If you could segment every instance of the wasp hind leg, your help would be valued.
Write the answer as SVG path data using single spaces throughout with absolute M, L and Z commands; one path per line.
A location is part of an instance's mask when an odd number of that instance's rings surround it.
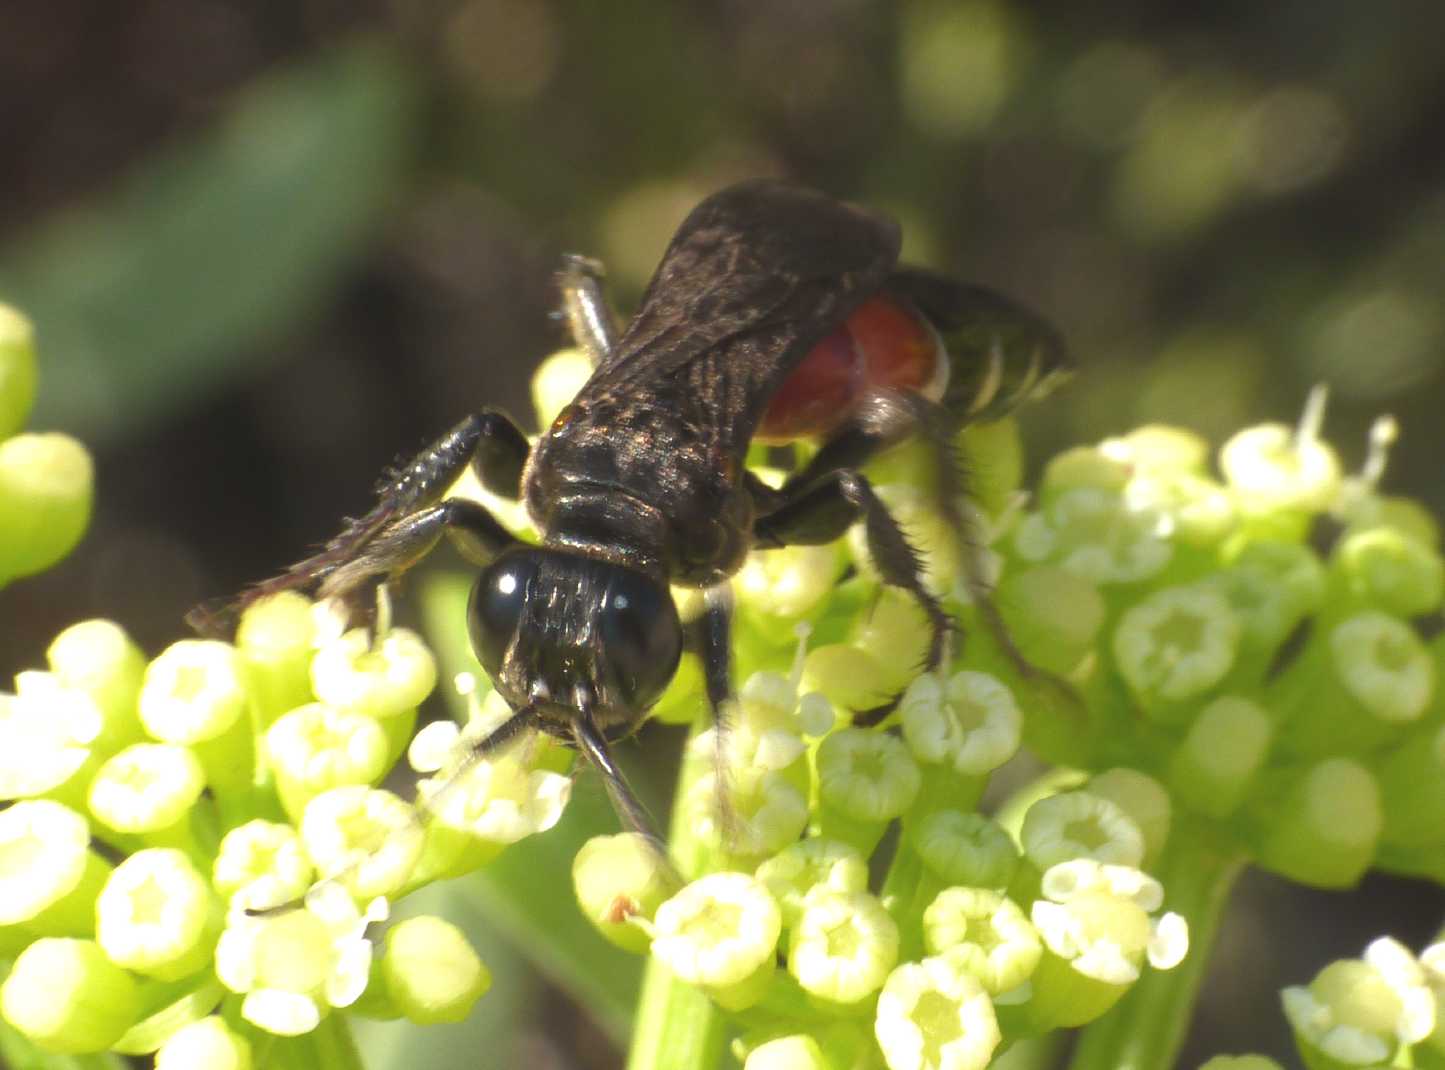
M 809 485 L 791 481 L 781 489 L 777 506 L 755 523 L 755 534 L 762 545 L 817 545 L 840 537 L 857 518 L 863 518 L 868 548 L 884 582 L 905 591 L 923 611 L 929 621 L 930 637 L 922 668 L 929 672 L 941 666 L 954 623 L 936 596 L 925 585 L 921 558 L 864 475 L 853 469 L 836 469 Z M 897 706 L 899 695 L 878 706 L 855 714 L 855 724 L 870 725 L 882 721 Z

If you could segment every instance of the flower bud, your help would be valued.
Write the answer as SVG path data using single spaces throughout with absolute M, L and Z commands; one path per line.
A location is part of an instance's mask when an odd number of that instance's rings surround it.
M 94 701 L 103 718 L 95 747 L 104 752 L 112 752 L 129 743 L 139 741 L 143 735 L 135 709 L 147 660 L 139 647 L 120 626 L 110 621 L 97 619 L 80 622 L 61 631 L 47 648 L 47 661 L 53 674 L 63 686 L 85 693 Z
M 805 897 L 797 924 L 792 930 L 787 968 L 803 989 L 824 1000 L 842 1004 L 855 1004 L 880 988 L 897 961 L 899 949 L 898 926 L 877 898 L 864 891 L 843 892 L 820 889 Z
M 458 1022 L 465 1019 L 476 1002 L 491 986 L 491 975 L 460 929 L 439 917 L 422 915 L 402 921 L 388 930 L 382 968 L 388 992 L 407 1019 L 421 1025 Z
M 874 1033 L 889 1070 L 984 1070 L 1002 1039 L 990 996 L 973 976 L 946 958 L 936 957 L 901 965 L 890 974 L 878 998 Z
M 781 932 L 781 915 L 777 904 L 761 882 L 746 874 L 728 872 L 711 874 L 689 884 L 657 909 L 652 954 L 681 980 L 701 986 L 725 1008 L 738 1011 L 758 1001 L 774 971 L 776 946 Z
M 227 1025 L 223 1018 L 213 1015 L 188 1024 L 175 1032 L 155 1054 L 155 1070 L 193 1070 L 204 1067 L 208 1070 L 250 1070 L 253 1065 L 250 1042 Z
M 33 327 L 29 319 L 10 306 L 0 303 L 0 441 L 18 433 L 23 428 L 34 400 L 37 377 Z
M 218 792 L 236 793 L 249 787 L 253 775 L 254 753 L 247 709 L 248 703 L 238 654 L 230 644 L 205 640 L 182 640 L 172 644 L 148 666 L 139 698 L 140 717 L 149 735 L 164 742 L 190 746 L 202 763 L 208 784 Z
M 1372 774 L 1358 762 L 1344 758 L 1325 759 L 1294 774 L 1284 785 L 1283 797 L 1261 800 L 1258 805 L 1265 826 L 1257 855 L 1260 865 L 1298 881 L 1321 887 L 1344 887 L 1356 882 L 1373 859 L 1382 824 L 1379 788 Z
M 141 1012 L 141 998 L 135 980 L 124 970 L 109 960 L 94 941 L 46 937 L 33 943 L 20 954 L 0 990 L 0 1012 L 10 1024 L 46 1051 L 79 1054 L 105 1051 L 136 1022 Z
M 846 728 L 827 736 L 818 747 L 816 758 L 819 804 L 818 819 L 822 836 L 843 841 L 870 854 L 890 820 L 902 814 L 913 802 L 921 786 L 921 771 L 902 742 L 891 736 L 864 729 Z
M 252 603 L 242 613 L 236 630 L 236 645 L 241 657 L 245 678 L 263 729 L 284 712 L 306 704 L 311 700 L 309 669 L 318 633 L 314 604 L 297 591 L 283 591 Z
M 1208 817 L 1223 818 L 1236 811 L 1251 789 L 1268 755 L 1274 729 L 1271 717 L 1260 705 L 1242 697 L 1227 695 L 1210 702 L 1192 722 L 1184 740 L 1171 756 L 1169 767 L 1170 788 L 1185 808 Z
M 924 941 L 929 954 L 946 957 L 953 965 L 972 975 L 992 997 L 1015 989 L 1027 981 L 1039 962 L 1042 947 L 1039 935 L 1017 904 L 996 891 L 977 888 L 953 887 L 942 890 L 923 914 Z
M 632 919 L 652 920 L 659 905 L 679 890 L 677 878 L 656 844 L 634 831 L 608 836 L 597 836 L 588 840 L 574 858 L 572 868 L 574 889 L 583 913 L 611 943 L 635 953 L 646 953 L 651 936 Z
M 93 498 L 93 464 L 85 447 L 68 435 L 53 432 L 17 434 L 0 442 L 0 583 L 41 572 L 65 557 L 79 541 L 89 524 Z
M 180 851 L 171 849 L 145 849 L 127 857 L 112 873 L 96 903 L 96 940 L 109 958 L 120 966 L 164 980 L 176 980 L 202 969 L 209 962 L 219 920 L 208 884 Z
M 790 845 L 759 865 L 755 875 L 768 889 L 780 906 L 784 926 L 790 929 L 796 925 L 807 897 L 816 890 L 843 892 L 861 892 L 866 890 L 868 881 L 867 862 L 855 848 L 836 841 L 819 838 L 809 838 Z

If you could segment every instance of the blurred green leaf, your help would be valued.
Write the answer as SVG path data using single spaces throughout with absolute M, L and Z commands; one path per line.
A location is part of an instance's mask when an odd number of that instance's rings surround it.
M 591 836 L 617 832 L 617 819 L 601 792 L 574 792 L 562 821 L 547 833 L 527 839 L 511 847 L 475 874 L 449 884 L 455 902 L 478 911 L 525 956 L 582 1004 L 620 1045 L 626 1045 L 641 979 L 642 961 L 605 941 L 583 918 L 570 885 L 572 859 Z M 443 691 L 456 698 L 448 682 L 460 671 L 477 673 L 479 682 L 487 680 L 471 650 L 464 623 L 472 578 L 454 573 L 432 575 L 419 589 L 426 636 L 438 658 Z
M 154 422 L 244 371 L 237 365 L 276 340 L 326 298 L 380 222 L 409 157 L 408 121 L 413 96 L 407 70 L 392 49 L 366 40 L 329 53 L 248 87 L 214 129 L 158 153 L 110 193 L 52 220 L 0 252 L 0 293 L 35 320 L 42 354 L 41 394 L 34 422 L 81 432 L 93 442 Z

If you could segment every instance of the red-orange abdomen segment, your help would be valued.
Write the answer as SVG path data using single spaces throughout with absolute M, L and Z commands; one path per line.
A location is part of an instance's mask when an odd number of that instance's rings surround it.
M 774 395 L 761 422 L 755 438 L 771 444 L 824 435 L 845 423 L 868 390 L 879 388 L 921 392 L 935 399 L 940 398 L 947 379 L 947 359 L 938 334 L 910 304 L 886 295 L 877 295 L 862 303 L 839 328 L 816 345 L 797 366 Z

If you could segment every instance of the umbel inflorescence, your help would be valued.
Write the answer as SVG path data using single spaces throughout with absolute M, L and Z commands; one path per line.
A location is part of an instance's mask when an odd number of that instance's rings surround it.
M 1199 971 L 1231 875 L 1248 862 L 1316 886 L 1348 885 L 1373 865 L 1445 882 L 1445 714 L 1436 680 L 1440 651 L 1412 623 L 1441 607 L 1442 570 L 1435 524 L 1416 504 L 1382 495 L 1383 434 L 1361 474 L 1348 475 L 1319 433 L 1317 407 L 1299 426 L 1250 427 L 1226 443 L 1212 472 L 1206 443 L 1187 431 L 1153 426 L 1054 458 L 1027 500 L 1018 491 L 1018 439 L 1008 423 L 967 430 L 977 534 L 994 600 L 1025 663 L 999 642 L 930 504 L 926 471 L 904 450 L 878 464 L 874 481 L 930 560 L 930 581 L 962 624 L 962 638 L 946 672 L 917 676 L 928 630 L 910 602 L 879 586 L 860 540 L 755 554 L 737 581 L 737 697 L 728 733 L 695 726 L 675 802 L 668 859 L 630 833 L 591 841 L 573 863 L 579 906 L 609 940 L 651 959 L 632 1063 L 670 1068 L 682 1047 L 654 1051 L 666 1029 L 725 1029 L 747 1068 L 982 1068 L 1021 1039 L 1084 1025 L 1075 1066 L 1170 1065 Z M 449 1021 L 465 1014 L 490 981 L 457 928 L 438 916 L 387 924 L 395 901 L 427 883 L 463 876 L 564 816 L 572 753 L 535 738 L 488 760 L 471 760 L 467 745 L 507 712 L 484 678 L 466 677 L 471 719 L 414 732 L 417 708 L 437 686 L 437 664 L 419 637 L 403 628 L 345 629 L 327 608 L 288 594 L 252 607 L 231 643 L 183 639 L 149 659 L 114 622 L 89 620 L 65 630 L 1 702 L 0 955 L 10 963 L 0 1014 L 41 1051 L 153 1053 L 160 1068 L 306 1065 L 299 1044 L 326 1035 L 329 1066 L 363 1066 L 346 1037 L 352 1015 Z M 1312 1065 L 1380 1065 L 1408 1049 L 1419 1067 L 1445 1060 L 1445 955 L 1384 942 L 1284 996 L 1283 1006 Z M 1024 749 L 1055 768 L 999 805 L 979 809 L 992 778 Z M 581 358 L 560 354 L 536 378 L 543 423 L 574 390 Z M 696 725 L 706 706 L 687 663 L 654 717 Z M 419 805 L 378 786 L 403 759 L 421 778 Z M 880 728 L 854 728 L 849 714 L 902 691 L 902 702 Z M 1149 988 L 1174 995 L 1166 1015 L 1132 1010 Z M 678 988 L 705 993 L 685 1016 L 666 1001 Z

